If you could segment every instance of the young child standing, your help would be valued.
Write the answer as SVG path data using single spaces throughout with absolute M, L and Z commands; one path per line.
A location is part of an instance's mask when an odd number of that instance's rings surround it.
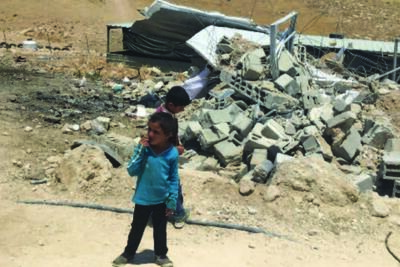
M 148 136 L 141 139 L 140 143 L 135 148 L 133 155 L 128 164 L 128 173 L 132 176 L 138 176 L 136 190 L 132 200 L 135 204 L 133 219 L 130 232 L 128 236 L 127 244 L 122 254 L 113 261 L 113 265 L 117 266 L 125 264 L 133 260 L 141 240 L 148 221 L 150 216 L 152 217 L 155 260 L 155 263 L 164 267 L 173 267 L 172 261 L 167 256 L 168 249 L 167 246 L 167 217 L 172 215 L 176 209 L 178 193 L 179 178 L 178 173 L 178 161 L 179 155 L 176 147 L 178 127 L 176 119 L 171 115 L 167 113 L 153 113 L 149 119 L 148 124 Z
M 170 115 L 174 116 L 178 113 L 184 111 L 185 107 L 191 103 L 190 97 L 184 88 L 180 86 L 173 86 L 168 92 L 166 96 L 165 103 L 159 106 L 156 110 L 156 112 L 160 112 L 172 114 Z M 183 205 L 183 200 L 182 187 L 179 182 L 179 187 L 177 203 L 176 211 L 171 218 L 171 220 L 175 227 L 179 229 L 184 226 L 186 221 L 189 216 L 189 210 L 185 209 Z M 180 143 L 178 139 L 176 145 L 180 156 L 184 151 L 184 147 Z

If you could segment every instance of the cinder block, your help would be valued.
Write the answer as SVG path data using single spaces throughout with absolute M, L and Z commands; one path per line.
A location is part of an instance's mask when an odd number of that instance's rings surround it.
M 220 110 L 209 110 L 205 115 L 205 119 L 210 125 L 214 125 L 219 123 L 230 122 L 231 122 L 231 117 L 228 109 L 222 109 Z
M 276 156 L 274 163 L 275 166 L 279 165 L 281 163 L 286 161 L 290 161 L 294 159 L 293 157 L 289 156 L 284 154 L 278 153 Z
M 363 136 L 362 141 L 365 144 L 367 144 L 376 148 L 381 149 L 383 148 L 387 140 L 393 138 L 394 136 L 392 130 L 385 126 L 378 124 L 376 124 Z
M 247 136 L 250 131 L 251 131 L 253 122 L 252 121 L 249 117 L 245 116 L 243 113 L 239 113 L 233 121 L 232 124 L 232 128 L 235 130 L 243 137 Z
M 277 88 L 290 95 L 291 96 L 295 96 L 299 94 L 300 92 L 300 87 L 296 80 L 287 74 L 283 74 L 275 80 L 275 84 Z
M 261 132 L 262 135 L 267 138 L 275 140 L 287 140 L 290 138 L 285 134 L 285 130 L 279 123 L 272 119 L 270 119 L 265 123 Z
M 212 128 L 203 129 L 199 134 L 199 142 L 202 148 L 202 149 L 207 150 L 213 146 L 215 144 L 224 140 L 228 138 L 229 136 L 218 130 L 214 127 L 210 127 Z
M 357 186 L 358 190 L 363 193 L 368 191 L 372 191 L 374 188 L 375 183 L 376 179 L 376 176 L 373 175 L 368 173 L 361 173 L 360 175 L 354 176 L 349 176 L 351 177 L 350 179 L 353 183 L 353 184 Z
M 186 129 L 182 138 L 182 139 L 186 141 L 190 140 L 197 139 L 198 135 L 199 135 L 203 128 L 202 127 L 198 121 L 189 121 L 187 125 Z
M 356 119 L 357 119 L 355 114 L 353 112 L 349 111 L 345 112 L 344 112 L 334 117 L 327 121 L 327 126 L 328 128 L 339 127 L 342 129 L 349 129 Z
M 273 163 L 272 162 L 268 160 L 264 160 L 264 161 L 257 165 L 254 169 L 253 175 L 253 179 L 252 180 L 259 183 L 265 183 L 270 173 L 274 168 L 275 167 Z
M 318 153 L 321 152 L 321 148 L 319 143 L 316 137 L 312 135 L 309 135 L 302 143 L 303 147 L 306 153 L 305 154 L 306 156 L 314 153 Z
M 226 140 L 218 143 L 214 145 L 215 153 L 215 155 L 219 160 L 222 166 L 225 166 L 231 162 L 236 161 L 240 162 L 242 157 L 242 152 L 243 150 L 241 146 L 237 146 L 233 144 L 233 143 Z
M 265 137 L 262 133 L 263 127 L 264 129 L 263 124 L 259 123 L 256 123 L 256 124 L 251 131 L 248 136 L 246 141 L 245 142 L 245 150 L 250 152 L 257 148 L 266 149 L 276 143 L 276 140 L 269 139 Z
M 332 149 L 335 156 L 342 158 L 349 162 L 353 162 L 352 161 L 358 154 L 361 150 L 362 146 L 361 141 L 361 137 L 357 131 L 353 129 L 351 129 L 349 133 L 345 138 L 345 139 L 341 144 L 335 145 L 334 145 Z

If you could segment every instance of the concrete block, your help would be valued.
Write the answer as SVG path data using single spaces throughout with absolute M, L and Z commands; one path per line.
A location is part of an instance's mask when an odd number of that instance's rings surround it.
M 202 127 L 198 121 L 189 121 L 187 124 L 187 126 L 183 135 L 182 139 L 186 141 L 190 140 L 197 139 L 198 135 L 199 135 L 203 128 Z
M 210 148 L 215 144 L 224 140 L 228 138 L 229 136 L 220 131 L 219 131 L 214 127 L 210 127 L 212 128 L 203 129 L 199 134 L 199 143 L 203 150 L 206 150 Z
M 368 191 L 372 191 L 374 188 L 376 180 L 376 176 L 368 173 L 362 173 L 359 175 L 350 175 L 350 179 L 354 185 L 358 187 L 359 192 L 363 193 Z
M 289 138 L 285 133 L 285 129 L 278 123 L 274 120 L 273 119 L 269 119 L 263 126 L 261 133 L 264 137 L 275 140 L 289 140 Z
M 349 133 L 341 144 L 333 145 L 332 150 L 335 156 L 342 158 L 347 161 L 350 162 L 356 157 L 361 150 L 362 146 L 361 141 L 361 136 L 356 130 L 352 129 L 349 132 Z
M 300 92 L 300 87 L 296 79 L 293 78 L 287 74 L 283 74 L 275 80 L 275 84 L 277 88 L 278 88 L 284 92 L 291 96 L 295 96 L 299 94 Z
M 243 114 L 244 113 L 239 113 L 236 117 L 232 122 L 232 128 L 235 130 L 243 137 L 247 136 L 250 131 L 251 131 L 253 123 L 251 119 Z
M 278 60 L 278 64 L 279 70 L 281 73 L 285 73 L 291 76 L 291 77 L 295 77 L 297 75 L 297 71 L 295 67 L 294 60 L 290 53 L 286 50 L 283 50 Z
M 214 145 L 215 155 L 218 159 L 220 162 L 222 166 L 226 166 L 228 163 L 233 162 L 240 162 L 242 157 L 242 152 L 243 150 L 241 146 L 237 146 L 231 142 L 225 140 Z
M 266 160 L 267 160 L 268 154 L 268 150 L 266 149 L 254 149 L 254 150 L 251 157 L 250 164 L 250 170 L 254 169 L 255 167 L 256 166 Z
M 400 180 L 400 154 L 399 150 L 394 152 L 389 152 L 387 153 L 385 152 L 382 158 L 382 164 L 383 166 L 382 171 L 383 179 L 392 180 Z
M 274 163 L 275 167 L 276 166 L 283 162 L 290 161 L 294 159 L 294 157 L 279 153 L 276 156 Z
M 213 126 L 213 128 L 214 128 L 225 135 L 229 136 L 230 132 L 230 127 L 228 123 L 220 123 Z
M 267 89 L 261 87 L 265 83 L 262 81 L 253 82 L 242 79 L 242 77 L 233 72 L 225 71 L 221 71 L 220 77 L 221 81 L 226 83 L 238 93 L 254 101 L 258 104 L 268 109 L 276 109 L 279 111 L 285 111 L 294 107 L 300 104 L 298 100 L 286 94 L 282 93 L 278 91 L 270 91 Z
M 347 111 L 336 116 L 327 121 L 327 126 L 328 128 L 339 127 L 342 129 L 349 129 L 357 118 L 356 119 L 356 115 L 350 111 Z
M 262 132 L 264 128 L 264 125 L 260 123 L 256 123 L 252 130 L 245 141 L 245 151 L 249 151 L 250 152 L 257 148 L 266 149 L 276 143 L 276 140 L 270 139 L 264 136 Z
M 258 183 L 265 183 L 267 180 L 269 175 L 274 168 L 275 167 L 273 163 L 272 162 L 268 160 L 264 160 L 264 161 L 257 165 L 254 169 L 253 175 L 253 179 L 252 180 Z
M 205 112 L 204 118 L 209 124 L 210 126 L 213 125 L 220 123 L 229 122 L 231 122 L 231 116 L 228 109 L 222 109 L 220 110 L 209 110 L 206 114 Z
M 302 143 L 303 147 L 305 151 L 305 154 L 306 156 L 314 153 L 318 153 L 321 152 L 321 148 L 319 143 L 316 137 L 312 135 L 309 135 Z
M 377 124 L 375 124 L 372 128 L 368 130 L 364 136 L 363 135 L 362 142 L 365 144 L 367 144 L 376 148 L 381 149 L 383 148 L 387 140 L 392 138 L 395 136 L 390 128 L 383 125 Z

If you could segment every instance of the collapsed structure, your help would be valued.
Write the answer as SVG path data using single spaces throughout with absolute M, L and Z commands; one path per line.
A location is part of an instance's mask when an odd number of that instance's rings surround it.
M 128 36 L 132 47 L 146 56 L 158 56 L 162 58 L 171 58 L 173 53 L 190 58 L 193 51 L 214 68 L 213 75 L 218 75 L 220 83 L 210 89 L 208 100 L 202 99 L 196 101 L 197 109 L 180 121 L 181 140 L 188 148 L 196 146 L 196 152 L 190 151 L 185 154 L 186 162 L 182 167 L 203 170 L 232 169 L 236 172 L 230 177 L 238 182 L 243 179 L 266 184 L 276 164 L 301 155 L 307 157 L 319 157 L 328 162 L 335 162 L 348 172 L 347 178 L 352 180 L 362 191 L 371 190 L 383 180 L 393 180 L 393 196 L 400 197 L 400 145 L 391 122 L 365 109 L 375 102 L 380 86 L 376 80 L 385 76 L 362 77 L 349 71 L 342 65 L 344 54 L 342 49 L 321 59 L 312 58 L 303 46 L 297 43 L 295 29 L 297 13 L 292 13 L 267 27 L 258 26 L 249 21 L 177 6 L 159 0 L 143 12 L 149 18 L 155 18 L 157 26 L 167 13 L 173 18 L 170 23 L 176 25 L 196 16 L 202 19 L 196 27 L 192 27 L 183 34 L 175 32 L 175 44 L 185 42 L 185 46 L 176 46 L 167 52 L 159 47 L 168 47 L 168 43 L 162 43 L 169 31 L 149 30 L 141 24 L 150 25 L 149 21 L 134 24 Z M 378 156 L 374 166 L 364 164 L 366 154 L 371 153 L 379 154 L 385 148 L 385 153 L 382 159 Z M 158 49 L 149 52 L 148 45 L 141 45 L 145 39 L 157 44 Z M 399 88 L 397 83 L 386 80 L 387 88 Z M 170 80 L 166 79 L 157 89 L 166 88 Z M 123 93 L 125 97 L 133 93 L 128 90 Z M 350 171 L 347 166 L 355 167 L 358 171 Z M 290 25 L 283 30 L 279 30 L 285 23 Z M 374 168 L 381 164 L 381 172 Z M 183 50 L 189 53 L 178 53 Z

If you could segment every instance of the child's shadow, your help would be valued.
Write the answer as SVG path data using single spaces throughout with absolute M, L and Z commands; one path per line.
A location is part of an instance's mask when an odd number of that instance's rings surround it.
M 137 252 L 132 263 L 135 264 L 139 265 L 143 264 L 154 263 L 155 259 L 154 258 L 154 254 L 153 250 L 146 249 L 142 251 L 138 253 Z

